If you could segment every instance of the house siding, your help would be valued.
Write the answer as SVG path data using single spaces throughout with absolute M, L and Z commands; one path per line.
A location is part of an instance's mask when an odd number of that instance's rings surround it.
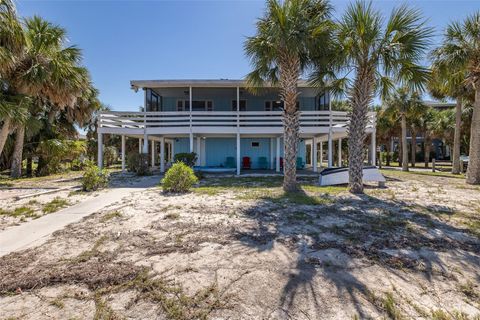
M 218 167 L 225 166 L 227 156 L 228 157 L 232 157 L 236 160 L 236 138 L 208 138 L 204 139 L 205 143 L 205 165 L 208 166 Z M 276 150 L 276 139 L 266 138 L 241 138 L 241 158 L 246 157 L 250 157 L 252 169 L 259 169 L 259 157 L 266 157 L 269 164 L 273 163 L 276 151 L 271 156 L 271 142 L 273 150 Z M 189 152 L 189 138 L 178 138 L 174 139 L 173 148 L 173 154 Z M 304 139 L 299 141 L 299 149 L 297 154 L 305 163 L 306 148 Z M 284 154 L 284 148 L 283 139 L 281 139 L 280 152 L 282 158 Z M 252 147 L 252 142 L 259 142 L 259 147 Z M 196 140 L 193 145 L 196 146 Z

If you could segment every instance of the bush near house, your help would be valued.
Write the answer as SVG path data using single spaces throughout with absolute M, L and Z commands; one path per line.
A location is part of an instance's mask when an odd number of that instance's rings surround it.
M 166 172 L 165 176 L 162 180 L 162 187 L 164 192 L 174 192 L 179 193 L 188 192 L 194 184 L 198 182 L 198 178 L 196 177 L 192 168 L 182 162 L 177 162 L 172 165 L 170 169 Z
M 147 154 L 130 153 L 127 158 L 127 167 L 130 172 L 134 172 L 138 175 L 140 176 L 144 176 L 150 174 L 150 172 L 148 164 L 148 154 Z
M 85 191 L 94 191 L 100 188 L 107 187 L 109 179 L 109 172 L 105 169 L 101 169 L 90 161 L 86 163 L 86 168 L 82 180 L 82 189 Z
M 118 155 L 117 148 L 114 146 L 109 146 L 105 148 L 104 153 L 104 157 L 106 165 L 106 166 L 110 166 L 115 163 L 118 159 Z
M 182 162 L 188 166 L 192 168 L 197 160 L 197 154 L 193 152 L 190 153 L 179 153 L 175 154 L 174 159 L 175 162 Z

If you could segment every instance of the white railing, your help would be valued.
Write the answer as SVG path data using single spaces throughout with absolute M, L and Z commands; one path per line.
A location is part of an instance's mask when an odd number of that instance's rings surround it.
M 232 111 L 209 111 L 157 112 L 123 112 L 109 111 L 100 113 L 99 120 L 99 127 L 110 128 L 130 128 L 137 129 L 161 127 L 207 127 L 211 126 L 218 127 L 282 127 L 282 111 L 244 111 L 240 112 Z M 342 128 L 347 127 L 349 120 L 347 112 L 333 111 L 302 111 L 300 114 L 300 127 L 325 127 Z M 374 112 L 368 113 L 368 122 L 367 127 L 373 128 L 376 124 L 376 117 Z

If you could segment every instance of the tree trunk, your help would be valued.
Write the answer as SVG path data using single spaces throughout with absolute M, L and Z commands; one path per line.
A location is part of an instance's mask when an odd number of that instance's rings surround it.
M 25 131 L 25 126 L 22 124 L 17 127 L 16 131 L 15 142 L 12 158 L 11 171 L 11 177 L 13 178 L 17 178 L 21 177 L 22 169 L 22 160 L 23 150 Z
M 416 159 L 416 131 L 414 127 L 412 127 L 411 134 L 411 166 L 414 167 L 415 167 Z
M 454 142 L 452 158 L 452 174 L 460 174 L 461 172 L 460 154 L 461 132 L 462 105 L 462 100 L 459 96 L 456 101 L 455 127 L 454 136 Z
M 370 105 L 373 99 L 373 91 L 374 81 L 373 72 L 368 69 L 360 69 L 355 80 L 350 97 L 350 103 L 352 107 L 350 122 L 348 129 L 348 150 L 349 172 L 349 190 L 353 193 L 363 193 L 363 165 L 365 154 L 365 141 L 366 135 L 365 130 L 367 123 L 368 106 Z
M 26 160 L 26 175 L 29 177 L 31 177 L 33 172 L 33 160 L 31 156 L 28 156 Z
M 475 83 L 475 101 L 473 109 L 473 113 L 471 123 L 471 133 L 469 153 L 469 161 L 468 165 L 466 182 L 469 184 L 480 184 L 480 83 Z
M 296 179 L 296 162 L 299 139 L 299 111 L 297 105 L 297 100 L 298 94 L 297 84 L 300 73 L 300 62 L 298 57 L 285 53 L 281 56 L 280 63 L 280 77 L 279 81 L 280 89 L 280 95 L 284 103 L 283 117 L 284 135 L 284 178 L 283 187 L 284 191 L 289 192 L 299 191 Z
M 431 144 L 431 140 L 429 134 L 426 132 L 424 136 L 424 160 L 425 168 L 428 168 L 429 166 L 430 158 Z
M 11 123 L 11 119 L 8 117 L 4 119 L 4 122 L 1 130 L 0 131 L 0 157 L 1 155 L 7 139 L 10 132 Z
M 403 113 L 401 116 L 401 131 L 402 138 L 401 136 L 402 142 L 402 171 L 409 171 L 408 166 L 408 153 L 407 134 L 406 115 Z
M 403 144 L 401 136 L 400 136 L 398 140 L 398 167 L 401 167 L 402 165 L 403 146 Z
M 390 166 L 390 161 L 391 145 L 391 139 L 387 142 L 386 147 L 386 166 Z

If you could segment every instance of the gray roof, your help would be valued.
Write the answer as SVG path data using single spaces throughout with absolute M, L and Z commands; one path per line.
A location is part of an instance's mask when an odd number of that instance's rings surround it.
M 212 88 L 222 87 L 226 88 L 245 87 L 246 85 L 246 81 L 241 79 L 163 79 L 161 80 L 134 80 L 130 81 L 132 89 L 147 88 L 167 88 L 190 87 L 214 87 Z M 312 87 L 304 80 L 299 80 L 298 85 L 300 87 Z

